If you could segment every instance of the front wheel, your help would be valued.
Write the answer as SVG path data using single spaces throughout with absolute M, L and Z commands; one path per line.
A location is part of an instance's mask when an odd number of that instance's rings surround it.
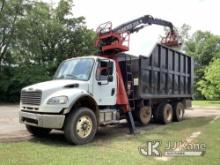
M 65 125 L 64 129 L 64 133 L 66 138 L 69 143 L 73 144 L 77 144 L 79 145 L 87 143 L 93 140 L 97 130 L 97 122 L 96 117 L 93 111 L 88 108 L 84 107 L 83 108 L 79 108 L 74 111 L 73 111 L 67 116 Z

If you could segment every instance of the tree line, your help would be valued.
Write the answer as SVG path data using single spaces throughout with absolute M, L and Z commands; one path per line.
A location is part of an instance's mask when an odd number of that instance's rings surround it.
M 60 0 L 57 6 L 54 6 L 44 2 L 33 0 L 0 0 L 0 102 L 13 102 L 19 100 L 20 92 L 21 88 L 27 85 L 51 79 L 58 65 L 65 59 L 72 57 L 93 54 L 97 51 L 94 45 L 96 35 L 95 32 L 87 27 L 84 17 L 75 17 L 73 12 L 74 10 L 74 5 L 72 0 Z M 189 55 L 194 57 L 195 63 L 195 97 L 202 99 L 220 99 L 220 37 L 209 32 L 197 31 L 191 37 L 188 34 L 189 27 L 184 25 L 180 34 L 184 39 L 183 50 Z
M 185 52 L 189 55 L 193 57 L 195 62 L 194 67 L 194 95 L 196 99 L 220 99 L 220 36 L 216 35 L 215 35 L 210 32 L 197 31 L 185 42 L 184 47 Z
M 19 0 L 1 0 L 0 3 L 0 101 L 15 101 L 19 100 L 20 92 L 21 87 L 45 80 L 51 79 L 59 63 L 65 59 L 76 56 L 81 56 L 94 53 L 95 49 L 94 47 L 95 33 L 93 30 L 87 28 L 86 26 L 84 17 L 74 17 L 72 10 L 73 6 L 73 2 L 70 0 L 61 0 L 56 7 L 50 5 L 46 3 L 37 1 Z

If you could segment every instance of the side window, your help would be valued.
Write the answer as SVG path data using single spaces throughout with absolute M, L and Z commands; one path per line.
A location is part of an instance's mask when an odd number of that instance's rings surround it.
M 112 75 L 113 73 L 113 62 L 105 61 L 99 61 L 96 73 L 96 78 L 98 81 L 103 80 L 107 80 L 108 76 L 108 75 Z

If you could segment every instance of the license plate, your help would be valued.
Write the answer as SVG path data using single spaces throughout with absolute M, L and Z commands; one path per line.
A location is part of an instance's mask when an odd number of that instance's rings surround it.
M 23 111 L 22 116 L 23 117 L 37 120 L 37 115 L 36 114 L 28 113 L 24 113 Z

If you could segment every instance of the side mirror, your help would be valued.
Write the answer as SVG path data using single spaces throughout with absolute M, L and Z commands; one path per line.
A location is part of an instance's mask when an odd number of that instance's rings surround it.
M 110 82 L 114 81 L 113 80 L 113 76 L 112 75 L 108 75 L 107 81 Z

